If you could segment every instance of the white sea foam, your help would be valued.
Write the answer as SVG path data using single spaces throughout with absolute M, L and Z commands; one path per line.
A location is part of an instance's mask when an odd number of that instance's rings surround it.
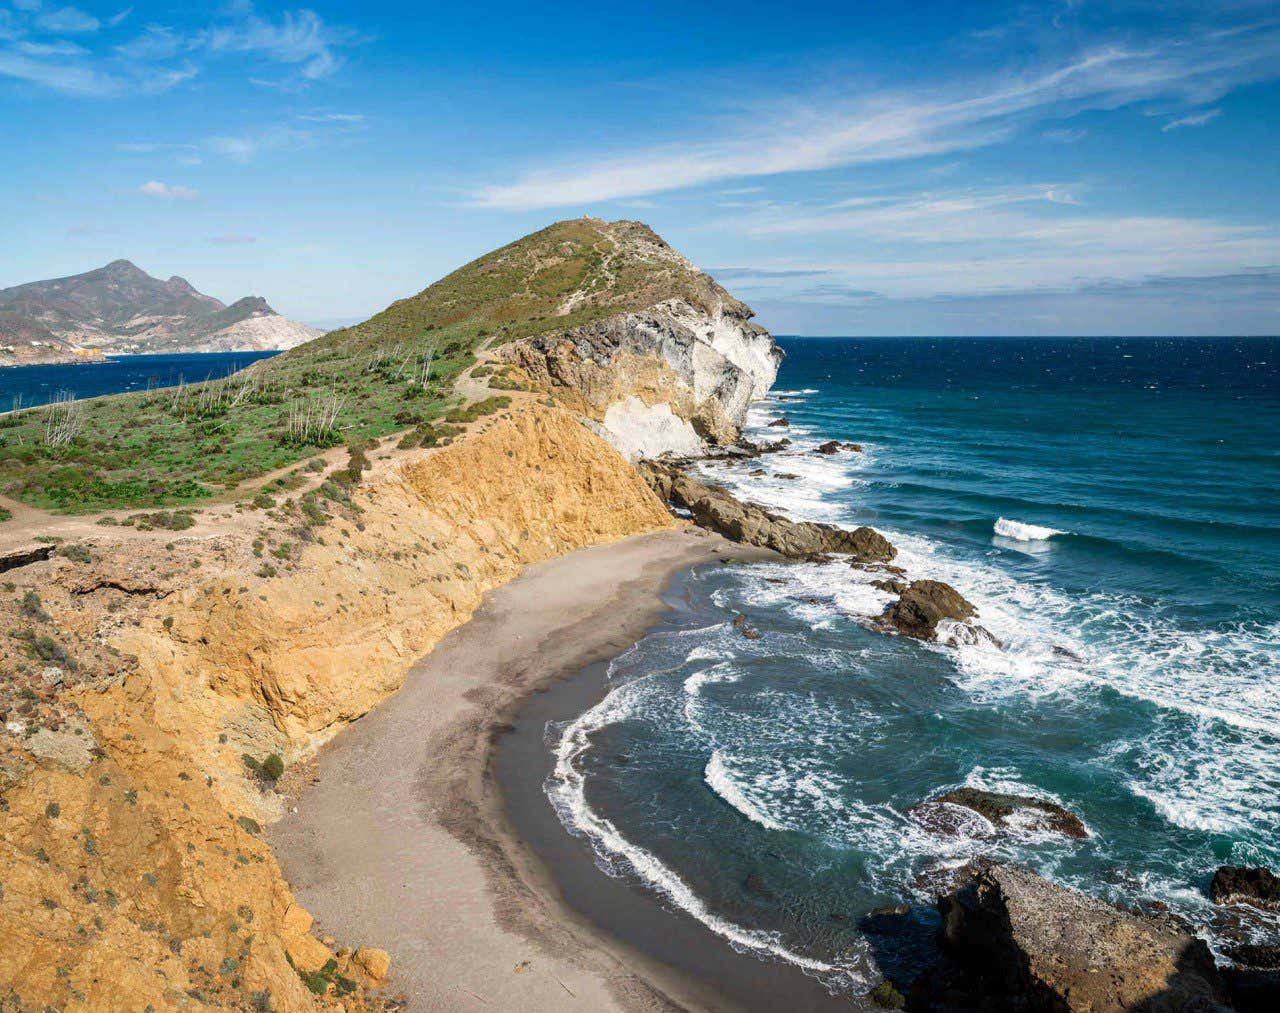
M 717 749 L 712 753 L 704 772 L 704 781 L 717 796 L 748 819 L 769 830 L 782 832 L 789 828 L 772 818 L 769 814 L 754 803 L 747 792 L 737 782 L 722 752 Z
M 1067 534 L 1062 530 L 1026 523 L 1000 517 L 994 523 L 994 533 L 999 536 L 1018 541 L 1045 541 L 1057 535 Z
M 839 981 L 846 987 L 854 987 L 866 980 L 856 959 L 851 954 L 848 963 L 827 963 L 793 951 L 784 944 L 779 933 L 746 928 L 715 914 L 682 878 L 650 852 L 628 840 L 610 820 L 593 810 L 585 800 L 585 777 L 575 761 L 590 748 L 590 736 L 594 732 L 629 715 L 635 707 L 635 698 L 655 676 L 637 678 L 613 689 L 606 698 L 566 727 L 555 748 L 555 764 L 546 786 L 548 797 L 567 828 L 589 839 L 602 870 L 614 875 L 631 872 L 655 891 L 730 942 L 737 949 L 784 960 L 826 979 Z
M 964 557 L 926 537 L 885 530 L 900 552 L 896 561 L 912 574 L 948 581 L 979 607 L 979 621 L 1004 643 L 1002 650 L 977 638 L 954 637 L 952 646 L 938 646 L 955 665 L 957 683 L 977 701 L 1011 705 L 1016 699 L 1115 692 L 1168 713 L 1169 737 L 1156 750 L 1151 742 L 1138 745 L 1125 763 L 1140 770 L 1126 782 L 1135 795 L 1147 799 L 1168 821 L 1192 830 L 1219 831 L 1257 825 L 1256 791 L 1280 792 L 1280 767 L 1275 758 L 1280 728 L 1279 624 L 1243 623 L 1232 628 L 1193 632 L 1145 602 L 1104 590 L 1082 595 L 1020 580 L 988 561 Z M 737 493 L 798 518 L 852 524 L 846 493 L 869 457 L 808 454 L 822 437 L 792 423 L 794 445 L 769 465 L 785 471 L 794 456 L 809 466 L 803 487 L 748 475 L 757 462 L 741 462 L 716 474 Z M 790 585 L 767 585 L 754 591 L 761 606 L 782 605 L 819 628 L 845 613 L 877 615 L 891 598 L 868 586 L 869 576 L 840 565 L 790 567 Z M 1067 532 L 1000 517 L 995 532 L 1030 547 Z M 1222 741 L 1223 725 L 1232 730 L 1229 749 Z M 1147 756 L 1167 755 L 1168 764 L 1151 763 Z M 786 600 L 817 597 L 817 603 Z

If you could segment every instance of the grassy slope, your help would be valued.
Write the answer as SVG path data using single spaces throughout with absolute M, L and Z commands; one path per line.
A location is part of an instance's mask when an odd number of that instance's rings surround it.
M 0 491 L 35 506 L 69 512 L 191 504 L 234 490 L 238 484 L 312 456 L 318 448 L 375 438 L 444 416 L 457 402 L 451 399 L 454 379 L 474 362 L 475 349 L 486 340 L 500 342 L 576 325 L 679 295 L 701 305 L 724 294 L 710 280 L 661 255 L 667 249 L 645 226 L 580 219 L 558 223 L 472 262 L 413 297 L 398 301 L 363 324 L 331 333 L 221 381 L 166 390 L 117 395 L 81 402 L 76 412 L 81 427 L 68 445 L 49 445 L 45 424 L 61 410 L 46 407 L 0 417 Z M 291 438 L 289 419 L 340 402 L 334 429 Z M 434 353 L 430 384 L 424 389 L 420 381 L 422 359 Z M 587 292 L 567 316 L 556 313 L 569 294 Z

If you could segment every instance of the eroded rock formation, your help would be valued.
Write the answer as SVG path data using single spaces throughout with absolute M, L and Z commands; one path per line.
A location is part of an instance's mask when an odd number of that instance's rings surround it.
M 649 462 L 642 467 L 642 473 L 663 500 L 689 512 L 697 524 L 737 542 L 770 549 L 794 560 L 820 560 L 835 554 L 845 555 L 862 562 L 888 561 L 895 557 L 896 549 L 879 533 L 868 527 L 848 530 L 825 524 L 791 520 L 755 504 L 741 502 L 723 489 L 699 482 L 677 467 Z
M 943 921 L 941 938 L 951 962 L 922 977 L 912 992 L 912 1009 L 971 1008 L 1116 1013 L 1123 1011 L 1215 1011 L 1229 1008 L 1227 995 L 1206 944 L 1170 920 L 1139 916 L 1053 883 L 1028 871 L 1011 866 L 980 865 L 966 872 L 956 889 L 940 898 L 938 905 Z

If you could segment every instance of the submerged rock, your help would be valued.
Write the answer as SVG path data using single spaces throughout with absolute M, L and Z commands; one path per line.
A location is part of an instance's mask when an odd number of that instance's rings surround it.
M 1168 921 L 1140 916 L 1055 884 L 1031 872 L 1011 866 L 980 864 L 967 871 L 954 891 L 938 899 L 943 922 L 940 940 L 952 963 L 941 972 L 923 976 L 913 993 L 912 1008 L 938 1008 L 938 1003 L 994 1009 L 1025 1009 L 1098 1013 L 1128 1011 L 1206 1011 L 1228 1009 L 1225 989 L 1206 944 Z
M 767 426 L 774 428 L 789 428 L 790 424 L 788 417 L 783 416 L 769 422 Z
M 933 580 L 915 580 L 886 611 L 884 618 L 892 626 L 904 635 L 924 640 L 933 639 L 942 620 L 947 619 L 959 622 L 975 617 L 977 609 L 949 584 Z
M 1215 904 L 1233 904 L 1244 903 L 1266 910 L 1280 911 L 1280 878 L 1266 868 L 1254 867 L 1220 866 L 1216 871 L 1210 885 L 1210 896 Z
M 1058 804 L 1033 796 L 993 792 L 965 786 L 912 807 L 910 814 L 933 833 L 957 834 L 966 827 L 947 807 L 959 807 L 980 815 L 997 831 L 1015 829 L 1046 830 L 1074 838 L 1086 838 L 1090 835 L 1083 821 L 1073 813 Z
M 833 554 L 845 554 L 864 562 L 889 561 L 896 555 L 896 549 L 882 535 L 867 526 L 851 531 L 825 524 L 805 521 L 793 521 L 755 504 L 739 501 L 724 489 L 697 481 L 678 468 L 651 462 L 642 467 L 642 473 L 658 495 L 674 506 L 688 510 L 695 523 L 738 542 L 771 549 L 791 559 L 815 561 L 824 559 Z

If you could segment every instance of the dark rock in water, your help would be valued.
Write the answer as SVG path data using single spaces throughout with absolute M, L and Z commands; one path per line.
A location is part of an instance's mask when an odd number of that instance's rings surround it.
M 906 1005 L 906 1000 L 892 983 L 887 980 L 882 980 L 869 991 L 868 997 L 874 1005 L 882 1009 L 899 1010 L 904 1009 Z
M 1206 943 L 1162 920 L 1139 916 L 1048 881 L 1025 869 L 982 863 L 971 868 L 954 891 L 938 900 L 943 923 L 940 939 L 952 962 L 939 973 L 922 977 L 912 995 L 912 1008 L 935 1009 L 940 1001 L 967 1008 L 1062 1011 L 1098 1013 L 1105 1011 L 1212 1011 L 1228 1009 L 1226 992 Z
M 745 615 L 738 614 L 732 622 L 732 626 L 742 634 L 746 639 L 756 640 L 760 639 L 762 635 L 758 630 L 751 627 Z
M 741 502 L 725 490 L 696 481 L 678 468 L 649 461 L 642 469 L 642 474 L 659 496 L 676 507 L 687 509 L 697 525 L 714 531 L 734 541 L 769 548 L 789 558 L 803 560 L 822 560 L 833 554 L 847 554 L 863 562 L 885 562 L 895 557 L 897 551 L 882 535 L 867 527 L 851 531 L 820 523 L 791 520 L 755 504 Z
M 1266 868 L 1250 867 L 1222 866 L 1215 873 L 1210 886 L 1210 897 L 1216 904 L 1247 904 L 1266 910 L 1280 910 L 1280 878 Z
M 1088 830 L 1078 816 L 1055 803 L 1032 796 L 992 792 L 970 787 L 961 787 L 915 806 L 909 811 L 919 822 L 932 832 L 947 834 L 959 833 L 965 826 L 949 814 L 947 806 L 960 807 L 981 815 L 996 831 L 1012 829 L 1009 823 L 1011 816 L 1020 815 L 1025 829 L 1054 831 L 1069 837 L 1081 839 L 1089 837 Z
M 858 922 L 859 929 L 865 933 L 882 936 L 900 935 L 909 928 L 911 908 L 906 904 L 876 908 L 864 915 Z
M 791 473 L 783 473 L 781 472 L 776 474 L 776 477 L 783 480 L 797 480 L 801 477 L 797 474 Z
M 937 630 L 938 623 L 945 619 L 964 621 L 976 615 L 977 609 L 947 583 L 931 580 L 915 580 L 885 612 L 885 620 L 902 634 L 920 639 L 933 639 Z
M 1280 946 L 1271 945 L 1244 944 L 1228 948 L 1226 954 L 1233 964 L 1219 968 L 1234 1008 L 1241 1013 L 1273 1013 L 1280 1004 Z
M 789 419 L 784 416 L 768 422 L 768 427 L 779 428 L 789 428 L 790 424 Z
M 767 472 L 763 469 L 754 469 L 748 473 L 750 477 L 757 477 L 764 476 Z
M 776 452 L 790 445 L 791 441 L 786 438 L 764 444 L 759 444 L 746 439 L 740 440 L 738 444 L 724 449 L 725 455 L 743 459 L 755 459 L 767 453 Z
M 855 443 L 836 441 L 838 440 L 830 440 L 819 445 L 812 453 L 826 455 L 833 455 L 841 451 L 862 453 L 862 446 Z
M 870 582 L 872 586 L 889 593 L 902 595 L 908 588 L 907 582 L 894 578 L 888 578 L 886 579 L 877 579 Z
M 1053 645 L 1051 650 L 1054 655 L 1058 657 L 1062 657 L 1074 662 L 1083 663 L 1084 659 L 1077 653 L 1066 647 L 1059 645 Z

